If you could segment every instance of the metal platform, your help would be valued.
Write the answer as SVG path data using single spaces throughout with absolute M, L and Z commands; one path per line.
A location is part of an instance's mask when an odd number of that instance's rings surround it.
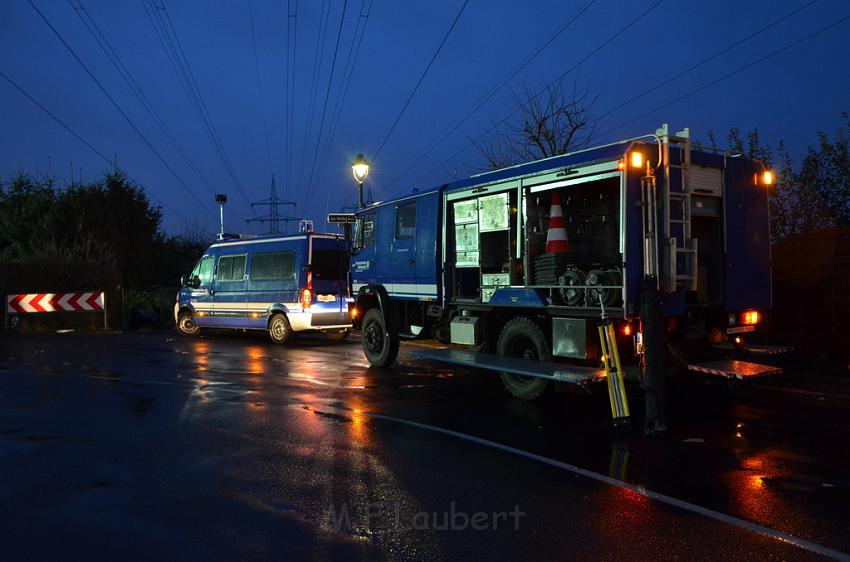
M 740 347 L 744 351 L 755 354 L 764 355 L 777 355 L 793 351 L 794 348 L 790 346 L 776 346 L 753 344 L 746 344 Z M 732 351 L 734 348 L 733 344 L 727 342 L 727 343 L 716 344 L 714 347 L 718 349 Z
M 688 369 L 692 371 L 715 375 L 741 380 L 782 373 L 782 368 L 771 366 L 735 360 L 718 360 L 695 364 L 689 364 Z
M 528 360 L 482 353 L 460 349 L 429 349 L 412 351 L 411 355 L 416 358 L 500 372 L 505 372 L 522 376 L 528 376 L 581 385 L 588 384 L 605 378 L 604 370 L 588 367 Z

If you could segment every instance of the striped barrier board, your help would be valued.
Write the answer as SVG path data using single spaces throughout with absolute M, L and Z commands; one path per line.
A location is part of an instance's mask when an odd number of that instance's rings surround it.
M 54 293 L 38 293 L 6 295 L 6 317 L 12 314 L 27 314 L 57 312 L 104 312 L 104 327 L 106 327 L 106 311 L 104 291 L 91 291 L 89 292 Z

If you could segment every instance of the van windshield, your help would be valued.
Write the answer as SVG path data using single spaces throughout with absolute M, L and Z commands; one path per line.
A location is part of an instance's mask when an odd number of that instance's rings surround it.
M 312 272 L 314 280 L 332 280 L 337 281 L 343 279 L 348 266 L 348 257 L 346 253 L 342 251 L 334 249 L 314 249 L 312 256 Z

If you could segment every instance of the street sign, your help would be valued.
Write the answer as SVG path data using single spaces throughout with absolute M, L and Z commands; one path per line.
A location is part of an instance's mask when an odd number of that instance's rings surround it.
M 352 213 L 330 213 L 327 217 L 327 222 L 330 224 L 352 224 L 356 222 L 356 215 Z

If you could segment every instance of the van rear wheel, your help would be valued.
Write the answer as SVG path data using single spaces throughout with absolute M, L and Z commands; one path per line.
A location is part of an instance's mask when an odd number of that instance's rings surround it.
M 527 317 L 518 317 L 509 321 L 502 330 L 497 341 L 497 355 L 537 361 L 550 361 L 551 353 L 544 333 L 537 323 Z M 501 372 L 500 377 L 502 382 L 507 391 L 513 396 L 521 400 L 528 401 L 536 399 L 545 391 L 549 381 L 536 377 L 524 376 Z
M 191 337 L 198 336 L 201 331 L 200 327 L 197 325 L 191 312 L 185 311 L 179 314 L 177 324 L 176 326 L 179 333 L 184 336 Z
M 290 323 L 284 314 L 277 313 L 271 317 L 268 328 L 269 336 L 272 342 L 278 344 L 284 344 L 291 339 L 293 334 Z
M 391 333 L 388 329 L 386 319 L 379 308 L 371 308 L 364 316 L 361 327 L 361 337 L 364 353 L 372 366 L 379 367 L 387 367 L 395 361 L 399 350 L 399 338 L 397 333 Z

